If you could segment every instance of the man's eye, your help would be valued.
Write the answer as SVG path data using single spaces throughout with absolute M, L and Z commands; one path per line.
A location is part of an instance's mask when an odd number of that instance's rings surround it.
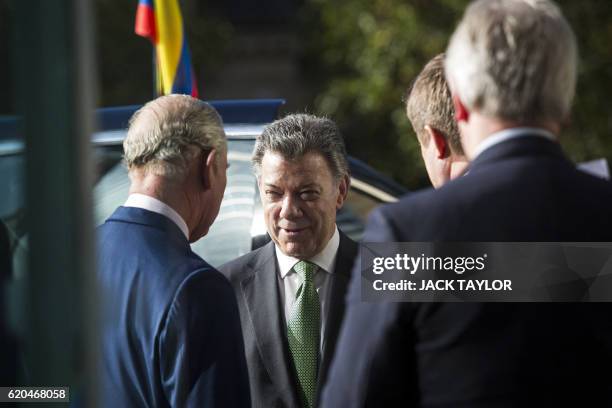
M 281 196 L 281 194 L 280 193 L 275 191 L 268 190 L 264 192 L 268 198 L 277 198 Z
M 300 192 L 300 198 L 307 201 L 316 199 L 318 196 L 318 192 L 313 190 L 307 190 Z

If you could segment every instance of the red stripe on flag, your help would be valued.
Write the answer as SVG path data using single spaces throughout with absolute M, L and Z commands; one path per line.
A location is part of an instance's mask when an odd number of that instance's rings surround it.
M 142 2 L 140 2 L 137 9 L 135 25 L 135 33 L 141 36 L 150 39 L 155 45 L 157 42 L 157 35 L 156 28 L 154 11 L 152 7 Z

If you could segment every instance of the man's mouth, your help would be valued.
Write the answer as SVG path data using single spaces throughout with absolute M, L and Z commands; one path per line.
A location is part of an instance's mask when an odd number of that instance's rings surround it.
M 286 235 L 291 236 L 296 236 L 303 232 L 307 230 L 307 227 L 303 227 L 305 228 L 280 228 Z

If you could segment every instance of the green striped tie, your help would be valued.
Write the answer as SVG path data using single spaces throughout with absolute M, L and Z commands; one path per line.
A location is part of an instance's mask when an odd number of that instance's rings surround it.
M 300 392 L 304 406 L 310 408 L 314 405 L 317 381 L 320 321 L 320 307 L 319 298 L 313 283 L 313 276 L 318 267 L 314 264 L 304 261 L 300 261 L 292 268 L 300 277 L 302 282 L 296 293 L 296 297 L 288 324 L 287 332 L 289 347 L 297 374 Z

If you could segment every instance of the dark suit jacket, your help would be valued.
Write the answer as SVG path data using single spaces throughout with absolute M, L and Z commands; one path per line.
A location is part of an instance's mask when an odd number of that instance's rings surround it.
M 233 286 L 237 297 L 243 331 L 253 406 L 258 408 L 299 407 L 300 403 L 295 373 L 289 352 L 283 315 L 284 307 L 281 303 L 278 284 L 278 269 L 273 241 L 264 246 L 222 266 L 219 270 L 228 277 Z M 319 396 L 322 385 L 326 380 L 330 363 L 335 351 L 338 334 L 344 314 L 344 303 L 354 259 L 357 253 L 357 245 L 340 231 L 340 242 L 328 300 L 329 308 L 327 313 L 324 342 L 318 376 Z
M 109 407 L 246 407 L 250 406 L 248 382 L 238 311 L 232 288 L 225 278 L 192 251 L 186 238 L 175 224 L 164 216 L 138 208 L 119 207 L 115 212 L 99 229 L 99 280 L 102 304 L 102 358 L 100 366 L 102 406 Z
M 355 270 L 349 296 L 347 314 L 338 346 L 338 350 L 323 397 L 324 407 L 399 406 L 443 407 L 489 407 L 612 406 L 612 389 L 606 373 L 612 365 L 610 342 L 612 330 L 612 310 L 609 304 L 461 303 L 361 303 L 359 271 Z M 563 155 L 559 145 L 541 138 L 528 137 L 506 141 L 485 151 L 472 163 L 469 173 L 436 191 L 428 190 L 409 196 L 397 203 L 380 208 L 372 214 L 363 242 L 388 241 L 607 241 L 612 240 L 612 184 L 578 171 Z

